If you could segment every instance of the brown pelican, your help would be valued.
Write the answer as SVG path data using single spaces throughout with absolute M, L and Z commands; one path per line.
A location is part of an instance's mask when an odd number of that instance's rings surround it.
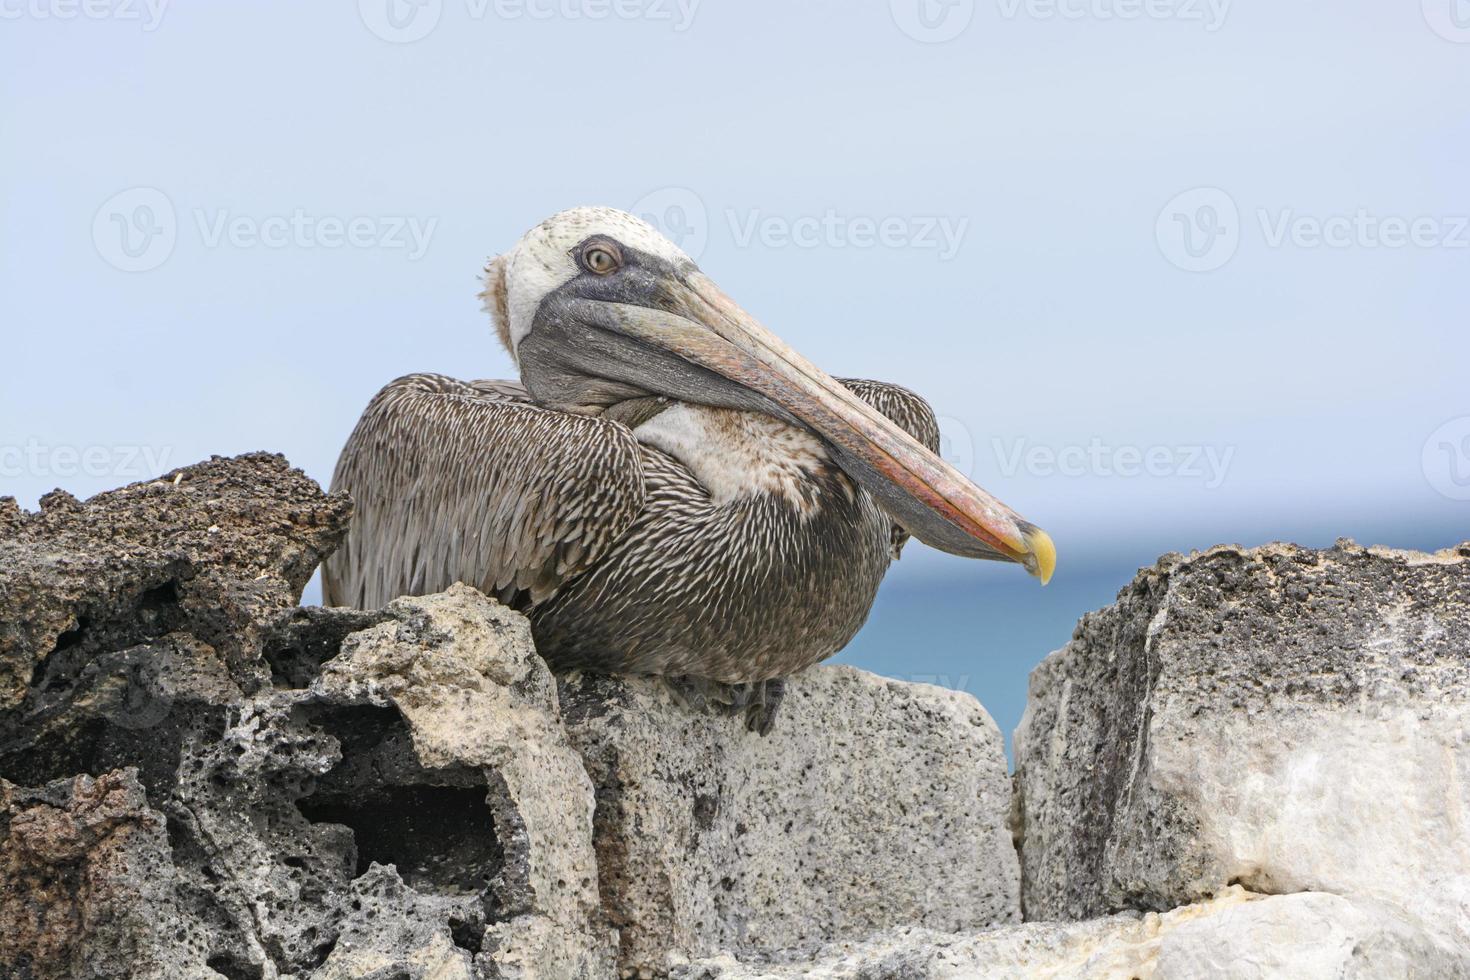
M 323 567 L 326 603 L 372 609 L 402 594 L 427 594 L 463 581 L 528 614 L 539 652 L 557 669 L 688 677 L 700 690 L 723 689 L 760 732 L 771 725 L 783 678 L 841 650 L 866 619 L 881 578 L 910 535 L 952 554 L 1018 562 L 1045 583 L 1056 561 L 1051 539 L 940 459 L 935 415 L 921 398 L 894 384 L 829 378 L 726 297 L 683 252 L 642 219 L 608 208 L 577 208 L 548 218 L 487 266 L 482 299 L 518 368 L 522 381 L 461 381 L 438 375 L 410 375 L 388 384 L 369 404 L 342 452 L 332 483 L 357 503 L 345 544 Z

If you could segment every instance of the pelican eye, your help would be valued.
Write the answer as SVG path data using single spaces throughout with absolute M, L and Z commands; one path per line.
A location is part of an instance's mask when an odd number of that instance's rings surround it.
M 582 262 L 587 270 L 598 275 L 607 275 L 617 270 L 621 265 L 621 256 L 613 245 L 602 243 L 595 243 L 587 246 L 582 253 Z

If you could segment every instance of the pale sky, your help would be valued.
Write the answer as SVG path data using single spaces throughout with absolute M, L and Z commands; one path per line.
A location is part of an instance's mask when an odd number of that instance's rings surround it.
M 944 418 L 952 460 L 1057 538 L 1063 571 L 1215 540 L 1373 538 L 1392 544 L 1447 544 L 1470 536 L 1470 228 L 1469 16 L 1453 2 L 1129 0 L 826 0 L 382 0 L 171 5 L 131 0 L 89 0 L 90 18 L 68 0 L 0 0 L 4 386 L 0 390 L 0 488 L 29 506 L 54 485 L 84 495 L 217 453 L 277 449 L 323 482 L 358 412 L 382 383 L 413 370 L 492 378 L 513 372 L 475 301 L 480 266 L 544 216 L 573 204 L 610 204 L 650 212 L 746 307 L 831 373 L 900 381 L 927 396 Z M 963 563 L 917 549 L 903 575 L 957 574 Z

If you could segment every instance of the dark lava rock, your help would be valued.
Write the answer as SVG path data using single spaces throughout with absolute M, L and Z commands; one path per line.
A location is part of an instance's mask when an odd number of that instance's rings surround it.
M 404 720 L 391 706 L 352 695 L 329 696 L 308 689 L 348 635 L 391 619 L 389 613 L 295 608 L 309 576 L 345 533 L 351 503 L 323 492 L 280 456 L 255 454 L 207 462 L 81 502 L 57 491 L 33 514 L 0 500 L 0 976 L 9 978 L 224 977 L 233 980 L 345 975 L 329 963 L 344 935 L 360 965 L 367 936 L 397 936 L 375 959 L 386 977 L 416 977 L 458 966 L 468 973 L 497 904 L 491 888 L 501 860 L 485 772 L 461 766 L 429 768 L 416 758 Z M 464 843 L 472 861 L 443 850 Z
M 42 711 L 57 692 L 86 682 L 82 676 L 97 656 L 185 634 L 211 647 L 249 688 L 259 686 L 263 626 L 296 604 L 315 567 L 345 536 L 351 505 L 345 495 L 329 496 L 281 456 L 258 453 L 231 459 L 219 458 L 181 469 L 159 480 L 102 493 L 83 503 L 60 490 L 43 497 L 39 513 L 20 512 L 12 498 L 0 499 L 0 709 Z
M 678 705 L 648 679 L 577 683 L 565 717 L 556 679 L 535 651 L 526 619 L 465 585 L 371 611 L 296 608 L 308 576 L 344 535 L 351 503 L 321 490 L 277 455 L 214 460 L 82 502 L 54 492 L 35 515 L 0 500 L 0 978 L 515 980 L 664 976 L 680 959 L 734 948 L 760 957 L 798 939 L 855 939 L 893 922 L 956 927 L 1018 918 L 1018 868 L 1004 820 L 1008 802 L 1000 735 L 973 697 L 821 667 L 792 682 L 784 727 L 762 739 L 731 718 Z

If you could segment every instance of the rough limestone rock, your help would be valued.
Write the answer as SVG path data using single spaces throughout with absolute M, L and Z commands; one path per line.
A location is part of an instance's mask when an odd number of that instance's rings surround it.
M 1167 556 L 1121 592 L 1117 604 L 1083 619 L 1068 646 L 1045 660 L 1032 675 L 1029 705 L 1016 736 L 1017 815 L 1027 917 L 1076 919 L 1129 908 L 1162 910 L 1217 894 L 1233 882 L 1266 894 L 1317 891 L 1391 902 L 1465 948 L 1470 927 L 1470 544 L 1432 555 L 1340 544 L 1321 552 L 1282 544 L 1249 550 L 1223 546 L 1187 557 Z
M 1020 978 L 1470 978 L 1470 545 L 1432 556 L 1371 549 L 1225 548 L 1160 561 L 1035 671 L 1012 794 L 995 725 L 969 696 L 825 666 L 791 680 L 775 733 L 759 738 L 737 719 L 686 706 L 657 681 L 552 675 L 532 647 L 527 621 L 466 586 L 368 611 L 296 608 L 310 571 L 343 535 L 351 503 L 325 494 L 278 457 L 260 454 L 206 463 L 83 502 L 52 493 L 34 515 L 0 499 L 0 977 L 28 980 L 601 980 L 621 975 L 702 980 Z
M 489 786 L 495 826 L 485 841 L 462 841 L 465 848 L 495 848 L 500 872 L 493 891 L 495 914 L 481 941 L 493 962 L 496 977 L 602 976 L 612 973 L 615 936 L 606 924 L 598 899 L 598 870 L 593 848 L 593 788 L 559 720 L 555 679 L 533 648 L 528 622 L 468 586 L 456 585 L 443 595 L 395 601 L 387 609 L 394 619 L 348 637 L 339 656 L 327 663 L 311 691 L 326 701 L 394 707 L 407 722 L 417 763 L 431 770 L 450 771 L 473 766 Z M 451 841 L 443 841 L 438 859 L 451 874 L 462 859 Z
M 733 956 L 714 957 L 675 971 L 678 980 L 1031 980 L 1363 980 L 1416 977 L 1444 979 L 1470 975 L 1470 961 L 1462 951 L 1447 948 L 1387 907 L 1320 893 L 1262 897 L 1231 885 L 1216 899 L 1162 913 L 1126 913 L 1080 922 L 1037 922 L 959 936 L 918 929 L 891 930 L 860 943 L 834 944 L 806 960 L 764 965 L 742 964 Z
M 656 681 L 583 677 L 563 685 L 563 712 L 572 739 L 584 756 L 597 792 L 597 847 L 603 903 L 620 929 L 622 968 L 655 976 L 690 955 L 763 953 L 859 936 L 902 923 L 954 931 L 1020 921 L 1016 853 L 1005 824 L 1010 791 L 999 730 L 973 697 L 941 688 L 893 681 L 840 665 L 814 668 L 790 680 L 775 730 L 762 738 L 723 716 L 686 709 Z
M 0 976 L 30 978 L 533 977 L 609 976 L 614 945 L 596 900 L 591 784 L 556 721 L 555 682 L 531 647 L 525 620 L 467 589 L 374 612 L 293 609 L 311 569 L 342 532 L 349 508 L 274 457 L 256 455 L 187 467 L 174 479 L 126 488 L 78 504 L 53 496 L 42 514 L 12 513 L 0 527 L 5 679 L 23 684 L 0 714 Z
M 351 504 L 326 495 L 278 457 L 255 455 L 191 466 L 166 479 L 77 501 L 51 494 L 39 515 L 0 502 L 0 977 L 29 980 L 114 978 L 557 980 L 651 974 L 713 951 L 762 955 L 906 924 L 961 931 L 1019 919 L 1019 867 L 1004 823 L 1009 801 L 999 733 L 973 698 L 838 668 L 819 668 L 792 683 L 776 733 L 766 740 L 746 732 L 740 720 L 682 706 L 652 682 L 581 678 L 559 685 L 532 648 L 527 621 L 465 586 L 369 612 L 295 608 L 310 570 L 342 535 Z

